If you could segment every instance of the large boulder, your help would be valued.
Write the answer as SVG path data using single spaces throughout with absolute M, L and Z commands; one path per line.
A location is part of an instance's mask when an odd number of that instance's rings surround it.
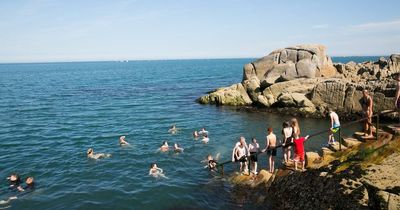
M 230 87 L 220 88 L 212 92 L 207 95 L 203 96 L 198 99 L 198 102 L 202 104 L 212 104 L 223 105 L 238 106 L 251 105 L 252 101 L 241 83 L 239 83 L 231 86 Z
M 243 77 L 243 81 L 247 80 L 255 75 L 260 81 L 264 81 L 267 86 L 275 83 L 281 80 L 292 80 L 298 78 L 313 78 L 321 76 L 326 77 L 331 77 L 337 73 L 336 69 L 333 65 L 330 57 L 326 53 L 326 49 L 323 45 L 313 44 L 311 45 L 302 45 L 275 50 L 268 55 L 244 66 Z

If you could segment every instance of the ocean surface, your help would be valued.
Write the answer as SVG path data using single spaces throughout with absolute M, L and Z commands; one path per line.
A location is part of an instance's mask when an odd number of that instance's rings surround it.
M 265 146 L 266 127 L 273 127 L 280 138 L 281 123 L 292 116 L 266 113 L 240 111 L 235 108 L 196 104 L 195 99 L 213 89 L 241 82 L 243 65 L 255 59 L 217 59 L 212 60 L 180 60 L 158 61 L 45 63 L 23 64 L 0 64 L 0 201 L 14 195 L 19 198 L 7 204 L 0 204 L 0 209 L 185 209 L 252 209 L 260 207 L 231 193 L 232 187 L 226 178 L 236 170 L 234 165 L 227 166 L 225 177 L 210 173 L 201 162 L 208 154 L 221 154 L 220 161 L 230 160 L 232 147 L 242 134 L 249 141 L 253 136 L 257 138 L 261 147 Z M 36 190 L 29 193 L 18 193 L 9 189 L 5 178 L 13 172 L 19 173 L 22 177 L 35 176 Z M 302 134 L 310 134 L 329 127 L 328 119 L 300 119 Z M 184 148 L 183 154 L 161 153 L 157 150 L 165 139 L 171 144 L 178 143 Z M 326 141 L 328 136 L 323 135 L 310 139 L 306 144 L 307 151 L 317 151 Z M 203 127 L 209 131 L 210 142 L 206 145 L 192 138 L 192 132 Z M 168 179 L 156 179 L 148 175 L 149 165 L 154 162 L 163 169 Z M 95 152 L 112 153 L 110 158 L 92 161 L 85 156 L 87 148 L 93 148 Z M 131 147 L 119 147 L 118 140 L 124 134 Z M 166 132 L 173 123 L 180 129 L 176 136 Z M 262 155 L 259 159 L 259 168 L 266 168 L 266 157 Z M 279 149 L 277 164 L 279 168 L 282 157 Z M 344 133 L 351 133 L 352 129 L 346 129 Z M 344 58 L 334 58 L 335 63 Z

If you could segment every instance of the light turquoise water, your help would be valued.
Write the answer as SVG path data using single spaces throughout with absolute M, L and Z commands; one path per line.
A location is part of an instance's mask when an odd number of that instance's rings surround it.
M 18 194 L 19 199 L 1 207 L 15 209 L 174 209 L 179 208 L 210 209 L 250 209 L 255 207 L 230 194 L 231 185 L 222 178 L 210 175 L 200 162 L 208 154 L 221 153 L 221 160 L 229 160 L 232 147 L 240 135 L 244 135 L 248 140 L 254 135 L 264 147 L 265 127 L 270 126 L 275 128 L 277 134 L 283 120 L 291 117 L 272 114 L 242 112 L 232 108 L 201 105 L 194 102 L 196 98 L 215 88 L 240 82 L 243 65 L 253 59 L 228 59 L 220 60 L 142 61 L 134 61 L 125 63 L 109 62 L 54 63 L 36 64 L 0 64 L 0 156 L 1 200 L 17 194 L 7 188 L 6 176 L 15 171 L 24 177 L 31 175 L 36 178 L 37 188 L 34 192 L 26 194 Z M 312 133 L 328 126 L 329 122 L 323 119 L 300 119 L 303 134 Z M 185 149 L 184 154 L 164 153 L 156 153 L 157 149 L 163 140 L 180 143 Z M 191 132 L 204 126 L 210 131 L 210 142 L 206 145 L 192 139 Z M 155 161 L 165 172 L 169 179 L 156 180 L 148 175 L 149 164 Z M 90 146 L 97 152 L 111 153 L 113 157 L 96 161 L 87 159 L 85 153 Z M 326 136 L 319 136 L 305 145 L 308 150 L 317 150 L 326 140 Z M 133 147 L 121 148 L 118 144 L 118 137 L 123 134 Z M 182 130 L 176 135 L 171 135 L 166 132 L 173 122 Z M 260 157 L 261 168 L 266 168 L 266 157 Z M 227 167 L 227 173 L 233 172 L 234 167 Z

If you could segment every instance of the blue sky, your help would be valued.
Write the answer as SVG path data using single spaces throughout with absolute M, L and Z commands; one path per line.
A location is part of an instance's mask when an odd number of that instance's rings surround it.
M 369 55 L 386 55 L 400 52 L 400 1 L 373 1 L 339 0 L 331 1 L 305 0 L 301 1 L 235 0 L 164 0 L 160 1 L 144 0 L 72 0 L 65 1 L 56 0 L 1 0 L 0 5 L 0 62 L 71 61 L 94 60 L 213 58 L 261 57 L 275 49 L 305 43 L 320 43 L 326 45 L 330 56 Z

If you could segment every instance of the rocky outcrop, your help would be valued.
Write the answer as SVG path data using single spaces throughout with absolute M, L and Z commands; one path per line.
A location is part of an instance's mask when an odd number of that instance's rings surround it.
M 221 105 L 246 106 L 251 105 L 257 107 L 274 109 L 282 112 L 299 114 L 319 117 L 328 108 L 332 108 L 342 115 L 349 115 L 358 114 L 362 111 L 359 100 L 362 96 L 362 89 L 368 89 L 371 93 L 374 103 L 374 111 L 382 111 L 394 108 L 394 98 L 396 83 L 391 76 L 400 71 L 400 54 L 391 55 L 388 59 L 382 58 L 374 62 L 370 61 L 361 63 L 350 62 L 345 64 L 339 63 L 333 64 L 330 57 L 326 53 L 326 48 L 321 45 L 300 45 L 276 50 L 266 56 L 244 66 L 242 83 L 228 88 L 219 89 L 199 99 L 199 103 L 208 103 Z
M 199 103 L 206 104 L 228 105 L 235 106 L 241 106 L 248 105 L 252 104 L 252 102 L 246 91 L 241 83 L 239 83 L 225 88 L 220 88 L 207 95 L 204 96 L 198 99 Z

